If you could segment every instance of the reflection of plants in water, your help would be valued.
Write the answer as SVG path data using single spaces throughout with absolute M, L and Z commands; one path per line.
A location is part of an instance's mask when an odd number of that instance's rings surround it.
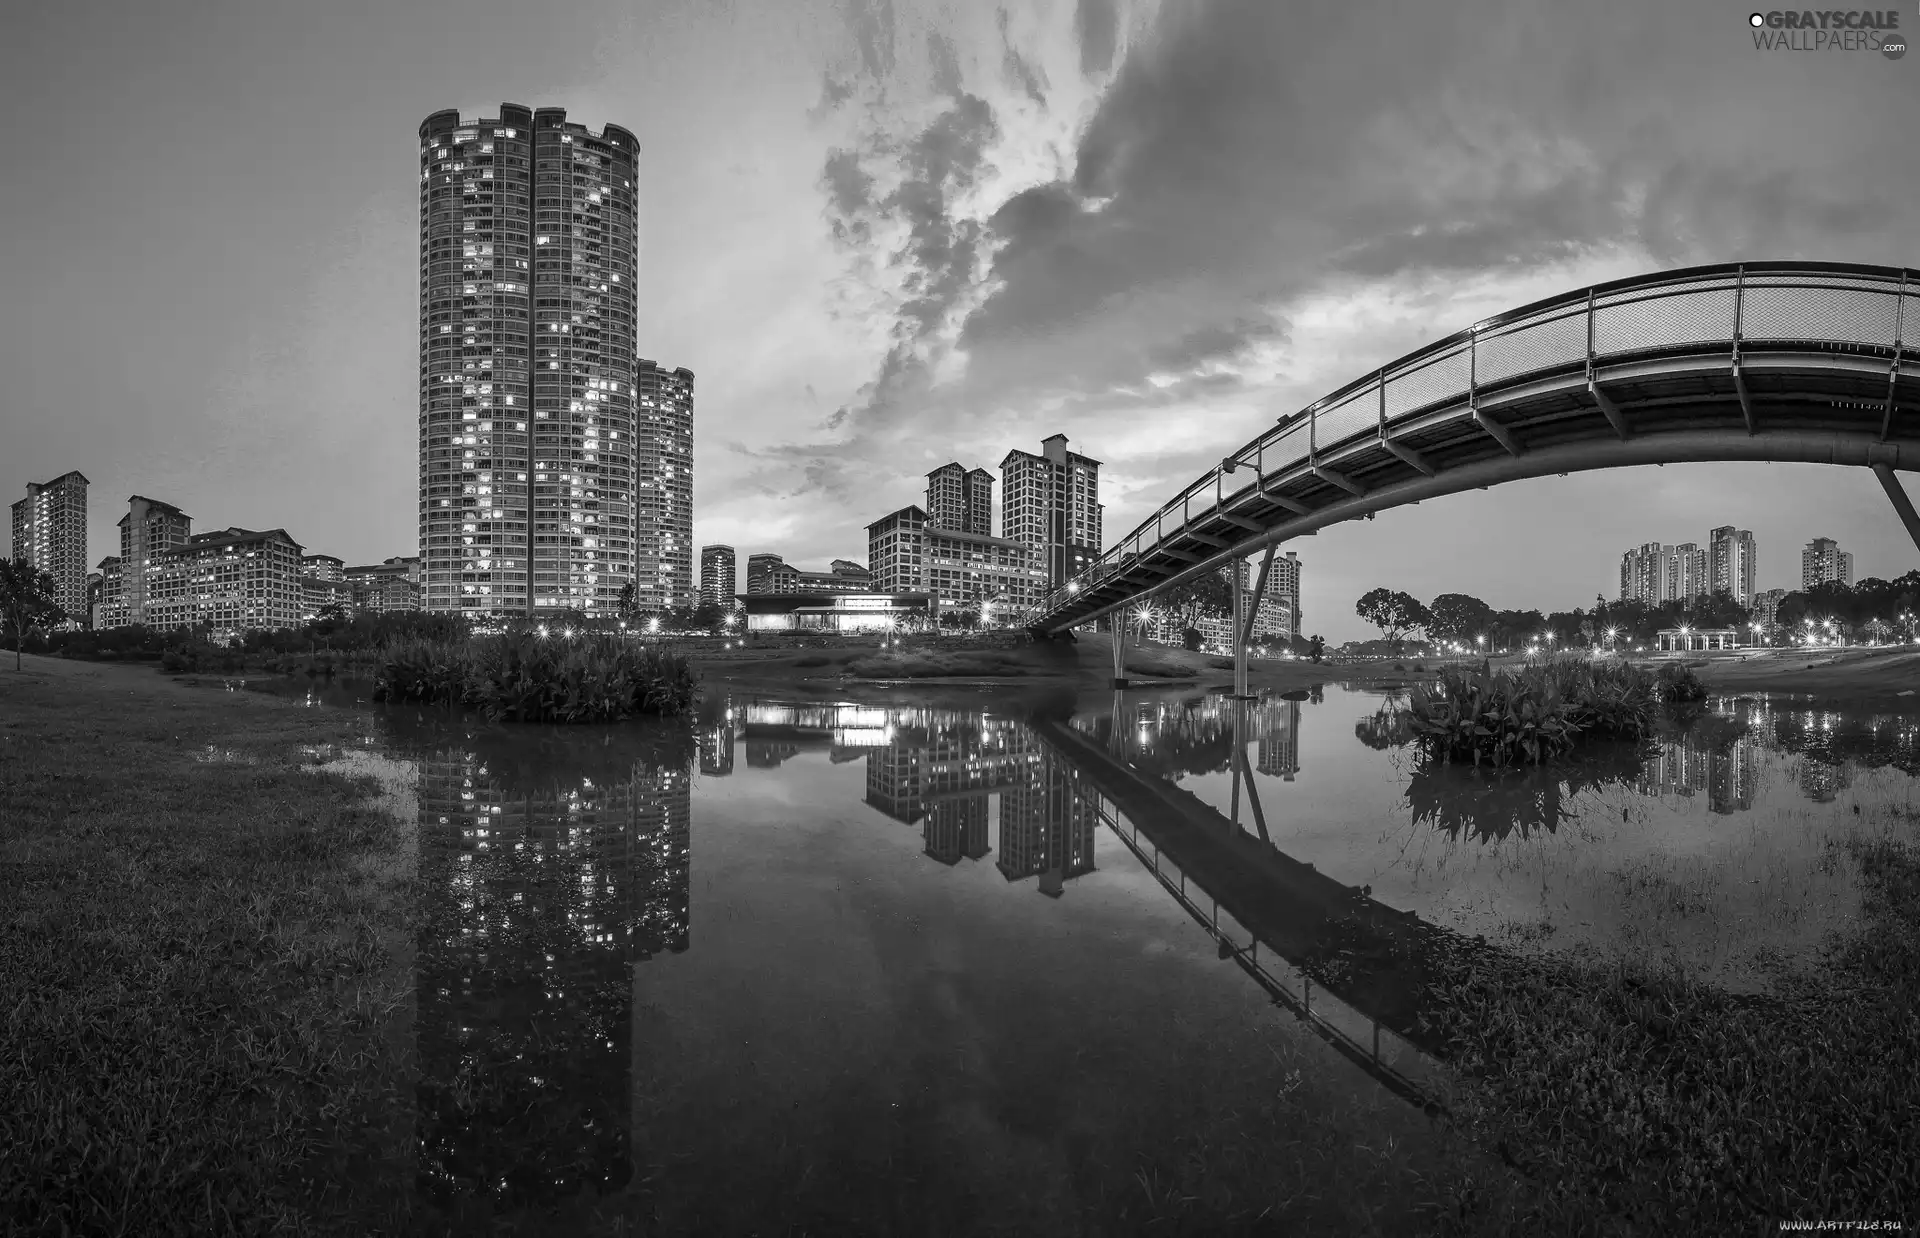
M 1391 698 L 1373 714 L 1356 721 L 1355 736 L 1366 746 L 1375 750 L 1384 750 L 1405 745 L 1413 738 L 1409 712 L 1401 698 Z
M 1409 779 L 1406 795 L 1415 825 L 1430 825 L 1454 838 L 1467 837 L 1484 842 L 1556 832 L 1562 823 L 1578 819 L 1571 805 L 1580 796 L 1609 786 L 1631 784 L 1641 773 L 1647 750 L 1636 744 L 1592 745 L 1577 759 L 1548 768 L 1493 768 L 1453 764 L 1430 758 L 1420 760 Z

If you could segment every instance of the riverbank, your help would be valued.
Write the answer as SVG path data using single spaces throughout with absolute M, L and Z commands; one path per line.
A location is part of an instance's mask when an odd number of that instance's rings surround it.
M 1784 1220 L 1848 1219 L 1911 1225 L 1920 1206 L 1920 1175 L 1906 1131 L 1920 1096 L 1920 850 L 1909 842 L 1861 838 L 1831 858 L 1857 867 L 1866 896 L 1859 928 L 1830 943 L 1818 969 L 1780 977 L 1767 995 L 1736 995 L 1629 960 L 1522 957 L 1469 941 L 1428 961 L 1435 1032 L 1449 1064 L 1470 1081 L 1455 1103 L 1454 1114 L 1479 1145 L 1495 1149 L 1537 1188 L 1484 1210 L 1482 1220 L 1497 1233 L 1770 1233 Z
M 1716 693 L 1729 694 L 1776 692 L 1810 695 L 1821 702 L 1864 704 L 1891 708 L 1920 709 L 1920 651 L 1909 645 L 1872 648 L 1810 651 L 1805 649 L 1762 650 L 1708 658 L 1694 663 L 1697 675 Z
M 0 1045 L 0 1230 L 30 1232 L 392 1232 L 380 1209 L 405 1202 L 411 1150 L 387 1125 L 408 1090 L 393 1032 L 412 1004 L 396 823 L 373 803 L 373 782 L 319 766 L 313 753 L 356 742 L 352 719 L 270 698 L 192 688 L 140 667 L 27 657 L 22 672 L 0 671 L 0 935 L 0 991 L 8 994 Z

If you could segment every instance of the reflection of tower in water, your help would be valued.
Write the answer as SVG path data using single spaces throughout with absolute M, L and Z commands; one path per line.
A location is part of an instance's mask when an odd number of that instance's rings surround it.
M 1081 772 L 1048 751 L 1043 753 L 1032 782 L 1002 792 L 998 867 L 1010 883 L 1038 875 L 1040 892 L 1056 898 L 1063 892 L 1064 882 L 1094 870 L 1094 837 L 1100 820 L 1096 790 Z
M 944 864 L 954 865 L 962 858 L 978 860 L 990 852 L 989 837 L 990 804 L 988 796 L 983 794 L 939 801 L 930 804 L 922 825 L 925 853 Z
M 1263 775 L 1277 776 L 1292 782 L 1300 767 L 1299 747 L 1300 701 L 1285 701 L 1278 704 L 1267 703 L 1254 714 L 1258 736 L 1256 772 Z
M 505 1212 L 622 1191 L 630 1180 L 631 960 L 688 948 L 690 787 L 688 771 L 634 762 L 609 781 L 583 777 L 516 787 L 472 753 L 449 751 L 421 761 L 422 878 L 427 888 L 418 940 L 419 1160 L 422 1192 L 462 1215 Z
M 728 776 L 733 772 L 736 737 L 730 708 L 725 715 L 699 732 L 699 768 L 702 776 Z
M 961 859 L 979 860 L 988 854 L 996 791 L 1029 781 L 1040 758 L 1027 731 L 1008 720 L 981 716 L 942 715 L 929 712 L 911 720 L 899 719 L 885 746 L 866 752 L 866 803 L 896 820 L 921 826 L 925 853 L 943 864 L 954 865 Z

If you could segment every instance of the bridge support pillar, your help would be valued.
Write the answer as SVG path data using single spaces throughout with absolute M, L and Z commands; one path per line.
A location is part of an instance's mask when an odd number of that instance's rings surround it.
M 1886 491 L 1916 548 L 1920 548 L 1920 514 L 1916 513 L 1915 506 L 1891 467 L 1884 463 L 1876 462 L 1870 466 Z
M 1122 607 L 1112 612 L 1112 673 L 1111 686 L 1115 689 L 1124 689 L 1128 687 L 1128 681 L 1125 677 L 1124 660 L 1127 621 L 1130 608 Z

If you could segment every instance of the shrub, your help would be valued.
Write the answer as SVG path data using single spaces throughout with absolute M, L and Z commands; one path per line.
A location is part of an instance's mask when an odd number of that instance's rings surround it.
M 639 714 L 677 715 L 691 708 L 697 682 L 686 659 L 651 646 L 637 646 L 615 635 L 593 634 L 571 639 L 545 639 L 523 633 L 467 640 L 400 639 L 388 648 L 373 690 L 373 699 L 449 704 L 478 710 L 491 721 L 560 722 L 608 722 Z
M 1537 763 L 1565 752 L 1582 733 L 1599 737 L 1637 739 L 1651 733 L 1657 719 L 1657 706 L 1665 697 L 1654 676 L 1632 664 L 1603 664 L 1569 660 L 1528 665 L 1494 673 L 1485 661 L 1474 669 L 1444 668 L 1432 685 L 1416 685 L 1410 696 L 1411 730 L 1429 756 L 1446 760 L 1471 757 L 1475 764 Z
M 1661 667 L 1656 677 L 1660 699 L 1668 703 L 1691 703 L 1705 700 L 1708 694 L 1706 686 L 1697 676 L 1690 664 L 1668 663 Z

